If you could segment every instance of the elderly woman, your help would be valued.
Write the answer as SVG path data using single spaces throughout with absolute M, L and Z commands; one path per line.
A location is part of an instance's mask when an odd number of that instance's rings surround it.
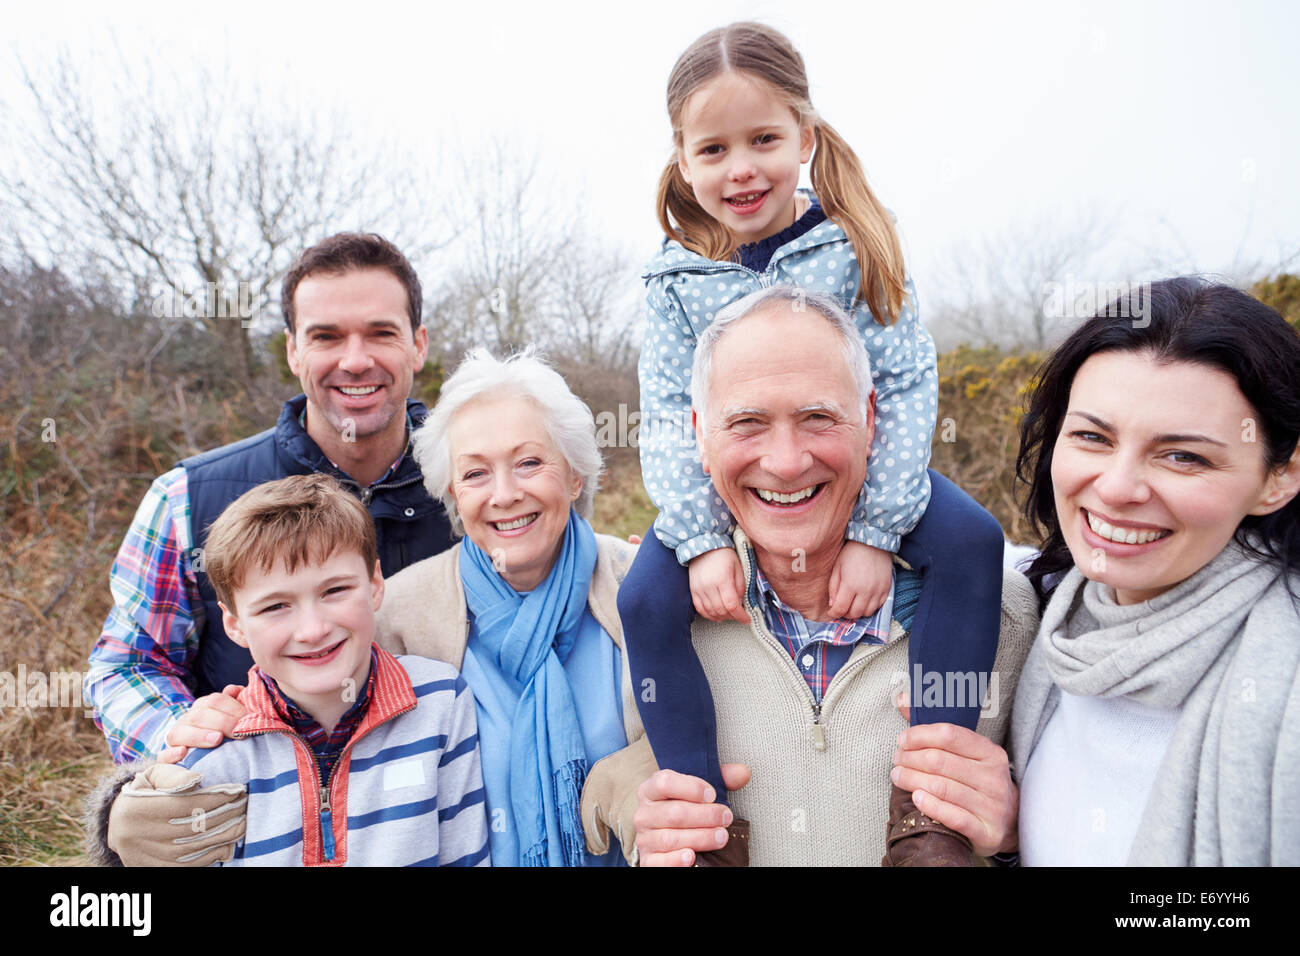
M 616 846 L 600 857 L 587 852 L 579 810 L 582 784 L 591 765 L 643 735 L 631 687 L 616 604 L 617 588 L 634 553 L 631 545 L 594 532 L 588 523 L 601 466 L 592 413 L 555 372 L 527 352 L 502 362 L 476 349 L 444 384 L 438 404 L 414 437 L 414 452 L 431 495 L 441 500 L 462 542 L 444 553 L 412 565 L 386 581 L 386 598 L 377 619 L 378 640 L 391 652 L 437 658 L 458 666 L 475 696 L 493 865 L 562 866 L 616 864 L 623 860 Z
M 1028 572 L 1048 599 L 1038 638 L 1022 673 L 1013 710 L 1010 753 L 1020 772 L 1019 840 L 1022 863 L 1033 865 L 1300 865 L 1300 562 L 1300 336 L 1275 312 L 1237 290 L 1184 278 L 1161 283 L 1089 320 L 1058 349 L 1042 371 L 1023 430 L 1019 469 L 1030 485 L 1026 512 L 1045 531 L 1045 547 Z

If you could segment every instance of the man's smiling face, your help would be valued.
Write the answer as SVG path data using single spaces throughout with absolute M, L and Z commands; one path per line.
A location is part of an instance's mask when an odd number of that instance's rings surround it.
M 405 286 L 387 269 L 372 268 L 347 271 L 341 274 L 311 274 L 302 280 L 295 291 L 295 333 L 288 338 L 287 358 L 291 369 L 299 378 L 308 400 L 308 428 L 326 420 L 333 432 L 361 441 L 380 435 L 398 435 L 405 430 L 404 406 L 415 374 L 423 365 L 427 354 L 427 332 L 422 325 L 413 335 Z
M 697 416 L 697 436 L 703 464 L 718 492 L 753 545 L 761 567 L 782 567 L 802 553 L 810 565 L 838 553 L 856 500 L 865 481 L 874 425 L 874 395 L 865 412 L 851 371 L 844 359 L 843 342 L 830 322 L 813 309 L 795 314 L 790 303 L 777 301 L 732 324 L 715 348 L 704 406 L 707 410 L 702 428 Z

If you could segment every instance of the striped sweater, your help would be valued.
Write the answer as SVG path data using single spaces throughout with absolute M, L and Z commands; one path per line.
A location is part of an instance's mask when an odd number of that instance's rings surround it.
M 399 659 L 378 648 L 373 693 L 367 713 L 338 759 L 326 788 L 319 787 L 315 761 L 308 744 L 278 717 L 255 667 L 239 699 L 249 711 L 236 725 L 234 739 L 212 750 L 192 750 L 184 764 L 203 774 L 205 785 L 231 782 L 248 785 L 247 833 L 229 865 L 313 866 L 490 865 L 485 804 L 481 777 L 474 700 L 457 670 L 442 662 L 409 656 Z

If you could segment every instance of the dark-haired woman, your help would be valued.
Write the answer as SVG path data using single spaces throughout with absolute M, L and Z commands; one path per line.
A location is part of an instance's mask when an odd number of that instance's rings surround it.
M 1184 277 L 1163 282 L 1089 320 L 1058 349 L 1044 368 L 1023 427 L 1019 471 L 1031 487 L 1026 511 L 1047 536 L 1030 573 L 1046 603 L 1041 629 L 1020 680 L 1013 712 L 1010 755 L 1020 778 L 1019 852 L 1025 865 L 1300 865 L 1300 464 L 1300 336 L 1274 311 L 1234 289 Z

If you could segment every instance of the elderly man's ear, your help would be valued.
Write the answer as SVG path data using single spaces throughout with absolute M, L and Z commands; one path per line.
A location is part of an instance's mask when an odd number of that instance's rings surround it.
M 692 408 L 692 425 L 695 435 L 699 454 L 703 471 L 706 475 L 710 474 L 705 441 L 698 416 L 694 408 Z
M 869 414 L 868 422 L 871 436 L 869 442 L 873 448 L 877 421 L 877 392 L 873 387 L 869 400 L 869 406 L 868 410 Z

